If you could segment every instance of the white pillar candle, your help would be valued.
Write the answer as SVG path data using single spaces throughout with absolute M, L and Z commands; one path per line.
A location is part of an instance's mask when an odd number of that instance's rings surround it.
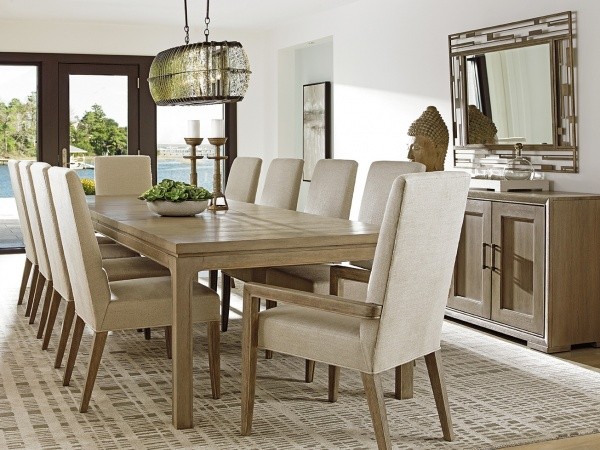
M 224 120 L 220 119 L 212 119 L 211 122 L 211 136 L 209 137 L 217 138 L 221 138 L 225 137 L 225 125 Z
M 187 136 L 185 137 L 192 138 L 199 138 L 200 136 L 200 121 L 198 120 L 188 120 L 187 132 Z

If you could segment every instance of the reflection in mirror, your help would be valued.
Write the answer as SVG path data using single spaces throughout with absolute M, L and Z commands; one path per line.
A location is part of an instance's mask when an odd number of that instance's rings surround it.
M 469 106 L 469 125 L 468 144 L 513 144 L 517 142 L 532 144 L 552 144 L 552 102 L 549 43 L 544 44 L 496 51 L 466 56 L 467 86 L 467 98 Z M 488 133 L 481 134 L 481 129 L 473 130 L 470 123 L 483 127 L 486 121 L 480 117 L 472 118 L 471 112 L 483 114 L 497 130 L 495 141 Z

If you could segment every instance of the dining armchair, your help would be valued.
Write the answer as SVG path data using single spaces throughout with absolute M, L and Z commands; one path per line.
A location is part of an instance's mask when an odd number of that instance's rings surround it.
M 105 271 L 102 266 L 102 261 L 85 197 L 78 177 L 72 170 L 54 167 L 48 170 L 49 180 L 69 276 L 71 283 L 75 305 L 76 321 L 66 370 L 70 375 L 74 366 L 84 328 L 86 324 L 93 330 L 93 343 L 79 412 L 87 411 L 104 347 L 109 331 L 172 326 L 172 294 L 170 277 L 159 277 L 109 282 Z M 206 322 L 208 330 L 209 366 L 213 398 L 220 398 L 219 297 L 214 291 L 194 281 L 192 288 L 191 318 L 194 323 Z M 73 239 L 65 239 L 66 235 Z
M 39 271 L 36 252 L 28 216 L 25 204 L 21 178 L 19 170 L 19 160 L 10 159 L 8 162 L 9 175 L 17 209 L 17 213 L 25 248 L 25 261 L 17 304 L 20 305 L 23 303 L 27 286 L 31 275 L 31 286 L 27 304 L 33 301 L 33 296 L 35 293 L 39 275 Z
M 66 266 L 66 262 L 62 245 L 62 239 L 60 235 L 48 177 L 49 164 L 40 162 L 32 164 L 30 170 L 40 219 L 45 238 L 48 258 L 53 279 L 53 291 L 45 325 L 43 337 L 42 349 L 47 350 L 62 298 L 66 301 L 65 313 L 55 361 L 55 368 L 61 367 L 63 357 L 75 312 L 71 284 Z M 131 257 L 103 259 L 102 264 L 109 280 L 114 281 L 125 279 L 170 276 L 169 270 L 147 258 L 139 257 Z M 167 341 L 167 353 L 171 347 Z M 101 250 L 106 245 L 100 245 Z
M 276 158 L 270 164 L 265 178 L 264 187 L 260 198 L 257 204 L 291 210 L 295 210 L 297 206 L 304 162 L 302 159 L 286 158 Z M 248 269 L 237 269 L 221 271 L 222 276 L 221 315 L 221 331 L 227 331 L 229 317 L 231 282 L 231 278 L 246 280 L 264 281 L 265 268 L 250 268 Z
M 461 172 L 432 172 L 402 175 L 394 181 L 385 210 L 369 281 L 366 302 L 260 284 L 248 283 L 244 288 L 242 366 L 241 433 L 245 435 L 251 434 L 254 406 L 258 347 L 329 364 L 331 379 L 339 376 L 336 366 L 360 371 L 379 449 L 392 449 L 380 376 L 382 372 L 424 356 L 426 362 L 444 438 L 449 441 L 454 437 L 442 366 L 440 345 L 442 325 L 465 208 L 470 178 L 468 174 Z M 260 297 L 286 304 L 259 313 L 258 304 Z M 338 383 L 330 380 L 330 389 Z
M 371 164 L 368 172 L 358 215 L 358 221 L 377 225 L 381 225 L 392 184 L 397 177 L 404 174 L 425 172 L 425 165 L 417 162 L 399 161 L 376 161 Z M 312 265 L 290 266 L 285 266 L 267 269 L 265 275 L 265 284 L 323 294 L 330 294 L 330 264 L 313 264 Z M 342 290 L 340 295 L 357 300 L 366 298 L 366 284 L 350 280 L 340 282 Z M 307 360 L 305 370 L 305 382 L 312 382 L 315 368 L 314 361 Z M 357 261 L 351 263 L 355 266 L 367 269 L 371 269 L 372 261 Z
M 138 196 L 152 187 L 152 180 L 151 157 L 144 155 L 121 155 L 119 156 L 98 156 L 94 158 L 94 174 L 96 195 L 103 196 L 113 195 L 117 196 L 124 195 L 133 195 Z

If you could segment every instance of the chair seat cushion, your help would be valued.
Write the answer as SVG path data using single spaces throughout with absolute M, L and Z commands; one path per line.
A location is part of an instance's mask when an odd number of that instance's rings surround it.
M 325 264 L 313 264 L 313 265 L 287 266 L 267 269 L 265 284 L 282 287 L 321 294 L 329 294 L 329 282 L 330 266 Z
M 145 257 L 135 257 L 115 258 L 104 260 L 102 265 L 107 274 L 109 281 L 117 281 L 138 278 L 163 277 L 171 275 L 169 269 Z
M 308 308 L 282 304 L 276 307 L 259 313 L 258 346 L 265 349 L 348 368 L 369 372 L 369 359 L 364 352 L 360 342 L 361 326 L 361 319 L 317 310 Z M 372 323 L 376 327 L 376 320 Z
M 100 244 L 115 244 L 115 241 L 112 239 L 106 236 L 100 234 L 96 234 L 96 239 L 99 245 Z
M 116 243 L 110 244 L 103 244 L 99 245 L 101 255 L 103 259 L 120 258 L 127 257 L 139 256 L 139 253 L 129 249 L 128 248 Z
M 247 269 L 233 269 L 223 270 L 223 272 L 232 278 L 240 280 L 244 282 L 254 282 L 265 283 L 265 276 L 266 268 L 249 268 Z
M 111 330 L 160 327 L 172 324 L 172 294 L 170 277 L 156 277 L 154 278 L 134 279 L 110 282 L 111 298 L 109 303 L 99 331 Z M 218 295 L 212 289 L 193 281 L 192 316 L 193 323 L 220 320 L 220 303 Z

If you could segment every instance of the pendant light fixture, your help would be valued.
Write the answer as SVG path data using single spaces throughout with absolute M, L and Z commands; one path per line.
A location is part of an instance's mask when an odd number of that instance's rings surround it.
M 189 44 L 189 32 L 187 8 L 187 0 L 184 0 L 185 18 L 185 45 L 168 49 L 159 53 L 154 59 L 151 65 L 148 80 L 152 97 L 157 105 L 190 105 L 238 102 L 242 100 L 249 84 L 250 68 L 247 56 L 241 44 L 234 41 L 209 41 L 209 0 L 207 2 L 205 25 L 205 42 Z

